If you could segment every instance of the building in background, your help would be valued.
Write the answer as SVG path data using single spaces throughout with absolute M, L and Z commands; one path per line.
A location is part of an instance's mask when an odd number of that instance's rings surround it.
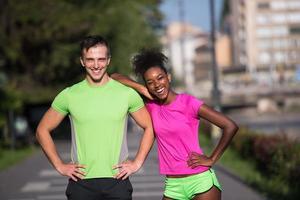
M 193 59 L 195 80 L 194 89 L 193 93 L 198 96 L 204 98 L 209 98 L 211 94 L 212 84 L 212 61 L 211 44 L 210 37 L 209 33 L 202 33 L 197 36 L 198 40 L 201 41 L 197 45 L 195 49 L 195 55 Z
M 209 98 L 211 94 L 212 84 L 211 79 L 212 63 L 211 46 L 210 33 L 202 31 L 202 30 L 189 24 L 185 23 L 174 22 L 167 26 L 165 34 L 161 40 L 163 45 L 165 54 L 169 57 L 171 66 L 172 73 L 176 80 L 186 85 L 186 91 L 203 98 Z M 220 73 L 225 70 L 232 69 L 231 41 L 228 35 L 224 34 L 217 34 L 216 41 L 216 58 Z M 231 75 L 228 79 L 234 79 Z
M 232 53 L 232 46 L 230 38 L 228 34 L 218 34 L 217 37 L 215 46 L 216 52 L 216 58 L 218 65 L 219 68 L 221 69 L 225 69 L 230 68 L 233 66 Z
M 172 72 L 176 80 L 182 83 L 186 86 L 186 90 L 189 91 L 193 90 L 197 78 L 194 73 L 195 69 L 194 61 L 196 53 L 196 48 L 205 43 L 207 43 L 207 37 L 203 38 L 203 31 L 200 29 L 187 23 L 174 22 L 167 26 L 165 35 L 162 38 L 162 43 L 164 47 L 164 51 L 170 60 Z
M 292 82 L 296 80 L 296 71 L 300 63 L 300 0 L 229 0 L 229 14 L 230 32 L 232 41 L 233 63 L 234 66 L 245 66 L 247 71 L 257 82 L 270 84 L 288 82 Z

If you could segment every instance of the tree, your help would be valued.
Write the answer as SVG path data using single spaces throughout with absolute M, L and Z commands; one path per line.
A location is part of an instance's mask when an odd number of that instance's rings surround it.
M 229 33 L 230 31 L 230 24 L 229 20 L 231 12 L 230 7 L 230 0 L 224 0 L 223 3 L 221 11 L 220 20 L 220 28 L 222 32 L 224 32 Z
M 22 95 L 25 100 L 32 101 L 40 96 L 39 94 L 50 88 L 55 90 L 60 87 L 73 83 L 79 80 L 82 74 L 82 69 L 79 64 L 79 42 L 82 37 L 91 34 L 100 34 L 107 38 L 111 44 L 112 60 L 110 71 L 117 71 L 127 74 L 131 71 L 129 60 L 133 53 L 142 47 L 158 47 L 159 45 L 155 32 L 155 28 L 159 27 L 162 16 L 158 8 L 160 1 L 156 0 L 125 0 L 121 1 L 117 0 L 53 0 L 49 1 L 45 0 L 33 0 L 29 1 L 9 0 L 0 0 L 0 71 L 4 72 L 8 78 L 8 84 L 17 90 L 29 95 Z

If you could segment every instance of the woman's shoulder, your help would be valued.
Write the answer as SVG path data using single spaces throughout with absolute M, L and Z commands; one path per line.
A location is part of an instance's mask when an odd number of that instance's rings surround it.
M 180 94 L 177 94 L 183 98 L 198 98 L 193 95 L 188 93 L 187 93 L 178 93 Z
M 158 105 L 158 103 L 154 100 L 145 99 L 144 101 L 145 101 L 146 106 L 150 106 L 150 107 Z
M 190 94 L 186 93 L 181 93 L 177 95 L 177 98 L 182 101 L 188 101 L 192 99 L 198 99 L 196 97 Z
M 189 105 L 195 103 L 193 102 L 197 102 L 202 104 L 205 102 L 201 99 L 196 97 L 196 96 L 186 93 L 182 93 L 178 95 L 179 99 L 182 103 L 187 104 Z

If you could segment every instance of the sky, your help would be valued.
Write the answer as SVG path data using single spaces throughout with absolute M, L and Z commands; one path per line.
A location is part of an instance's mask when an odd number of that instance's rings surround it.
M 210 22 L 209 1 L 211 0 L 181 0 L 183 1 L 184 9 L 184 14 L 185 12 L 184 18 L 185 22 L 187 22 L 200 28 L 205 31 L 209 31 L 210 29 Z M 163 2 L 160 7 L 161 11 L 164 13 L 165 17 L 164 24 L 167 24 L 173 21 L 180 21 L 179 13 L 179 9 L 178 5 L 180 0 L 163 0 Z M 218 29 L 218 26 L 223 1 L 224 0 L 214 0 L 215 2 L 215 11 L 216 29 Z

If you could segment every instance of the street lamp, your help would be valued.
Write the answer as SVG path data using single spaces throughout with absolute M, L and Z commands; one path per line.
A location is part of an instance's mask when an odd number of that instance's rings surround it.
M 215 23 L 214 16 L 215 18 L 214 5 L 214 0 L 209 0 L 210 12 L 211 35 L 211 46 L 212 66 L 212 85 L 211 98 L 213 105 L 214 109 L 220 112 L 221 110 L 221 103 L 220 99 L 221 93 L 218 86 L 218 68 L 216 60 L 215 43 Z M 220 135 L 220 131 L 217 127 L 213 125 L 212 134 L 212 138 L 213 140 L 217 139 Z
M 184 18 L 185 18 L 184 4 L 184 0 L 178 0 L 179 13 L 180 25 L 180 36 L 179 41 L 180 49 L 181 65 L 183 77 L 183 80 L 185 88 L 187 88 L 187 78 L 186 68 L 185 47 L 185 43 L 184 39 L 185 35 L 185 26 L 184 22 L 185 22 Z

